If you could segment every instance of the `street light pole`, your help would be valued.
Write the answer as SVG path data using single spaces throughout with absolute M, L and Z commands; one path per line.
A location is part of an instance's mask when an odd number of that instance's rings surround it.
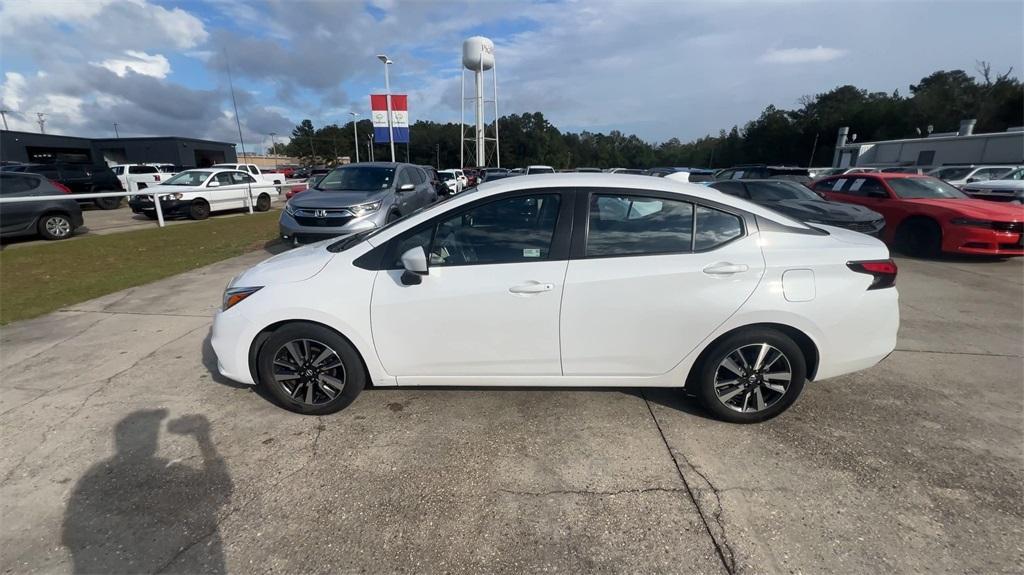
M 114 121 L 113 126 L 115 132 L 115 136 L 118 140 L 119 139 L 119 135 L 118 128 L 117 128 L 119 124 L 116 121 L 115 123 Z
M 10 110 L 2 109 L 4 110 L 0 110 L 0 116 L 3 120 L 4 130 L 9 130 L 6 118 L 6 114 L 12 111 Z
M 275 171 L 278 167 L 278 159 L 276 149 L 276 132 L 270 132 L 269 134 L 271 138 L 272 142 L 272 147 L 271 149 L 275 159 Z
M 389 79 L 389 71 L 388 67 L 394 62 L 385 55 L 381 54 L 376 57 L 384 63 L 385 71 L 385 85 L 388 119 L 389 141 L 390 146 L 391 162 L 395 163 L 395 149 L 393 128 L 392 115 L 392 106 Z
M 354 112 L 348 112 L 352 117 L 354 137 L 355 158 L 355 162 L 360 163 L 359 154 L 358 134 L 357 127 L 357 118 L 359 114 Z

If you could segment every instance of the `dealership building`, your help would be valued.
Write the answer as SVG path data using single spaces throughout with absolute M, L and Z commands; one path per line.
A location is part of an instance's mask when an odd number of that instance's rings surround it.
M 85 138 L 69 136 L 2 130 L 0 134 L 0 162 L 47 163 L 60 162 L 96 164 L 163 163 L 184 167 L 206 167 L 218 163 L 231 163 L 237 161 L 235 145 L 231 143 L 180 137 Z

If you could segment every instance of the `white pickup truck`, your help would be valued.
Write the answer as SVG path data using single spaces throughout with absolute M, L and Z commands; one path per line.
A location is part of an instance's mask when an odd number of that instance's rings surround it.
M 256 181 L 274 185 L 285 184 L 285 175 L 278 173 L 271 173 L 263 172 L 259 167 L 254 164 L 235 164 L 223 163 L 212 166 L 213 169 L 224 169 L 237 170 L 249 173 Z M 278 193 L 280 193 L 280 188 L 277 188 Z
M 137 191 L 160 183 L 171 176 L 171 174 L 162 173 L 160 169 L 154 165 L 142 164 L 125 164 L 111 166 L 111 170 L 115 173 L 125 191 Z

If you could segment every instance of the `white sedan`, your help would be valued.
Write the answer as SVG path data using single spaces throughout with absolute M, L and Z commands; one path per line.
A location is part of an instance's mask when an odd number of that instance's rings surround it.
M 780 414 L 796 400 L 807 380 L 823 380 L 874 366 L 894 349 L 899 321 L 896 269 L 883 242 L 866 235 L 830 226 L 810 226 L 707 187 L 642 176 L 603 174 L 557 174 L 490 182 L 378 229 L 301 248 L 274 257 L 237 276 L 228 287 L 211 335 L 221 374 L 238 382 L 263 385 L 287 410 L 321 415 L 347 407 L 365 386 L 498 386 L 685 387 L 692 390 L 714 415 L 732 422 L 756 422 Z
M 255 211 L 266 211 L 270 209 L 273 196 L 279 193 L 273 184 L 258 181 L 246 172 L 230 169 L 209 168 L 182 171 L 160 185 L 151 187 L 145 190 L 160 196 L 163 216 L 185 216 L 197 220 L 206 219 L 212 212 L 247 208 L 251 205 Z M 157 218 L 153 197 L 149 195 L 130 196 L 129 205 L 133 212 L 143 214 L 150 218 Z

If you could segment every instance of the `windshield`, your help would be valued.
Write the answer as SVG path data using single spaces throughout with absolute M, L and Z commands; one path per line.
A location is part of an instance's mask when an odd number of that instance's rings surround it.
M 928 177 L 924 178 L 891 178 L 886 181 L 899 198 L 908 199 L 958 199 L 967 198 L 967 196 L 954 187 L 938 179 Z
M 802 185 L 786 181 L 760 182 L 754 182 L 748 181 L 746 184 L 751 199 L 755 201 L 803 200 L 823 201 L 821 197 Z
M 471 188 L 456 196 L 451 196 L 444 199 L 420 208 L 396 220 L 390 222 L 381 227 L 356 233 L 346 237 L 328 246 L 328 250 L 335 253 L 343 251 L 360 243 L 365 240 L 374 236 L 388 229 L 411 215 L 429 212 L 444 206 L 449 202 L 456 197 L 461 198 L 470 193 L 474 193 L 479 188 Z
M 441 180 L 445 181 L 449 181 L 454 179 L 455 178 L 454 174 L 450 173 L 442 172 L 438 172 L 439 176 Z
M 1009 173 L 1001 177 L 1000 179 L 1007 180 L 1020 180 L 1024 179 L 1024 168 L 1020 168 L 1012 171 Z
M 930 173 L 929 174 L 944 180 L 957 180 L 964 179 L 967 175 L 973 171 L 973 168 L 967 167 L 959 167 L 957 168 L 943 168 Z
M 395 168 L 370 166 L 347 166 L 330 171 L 318 184 L 318 189 L 329 191 L 361 191 L 372 192 L 384 189 L 390 188 L 394 179 Z
M 204 171 L 184 171 L 172 177 L 162 184 L 165 185 L 196 186 L 201 186 L 210 176 L 212 172 Z

